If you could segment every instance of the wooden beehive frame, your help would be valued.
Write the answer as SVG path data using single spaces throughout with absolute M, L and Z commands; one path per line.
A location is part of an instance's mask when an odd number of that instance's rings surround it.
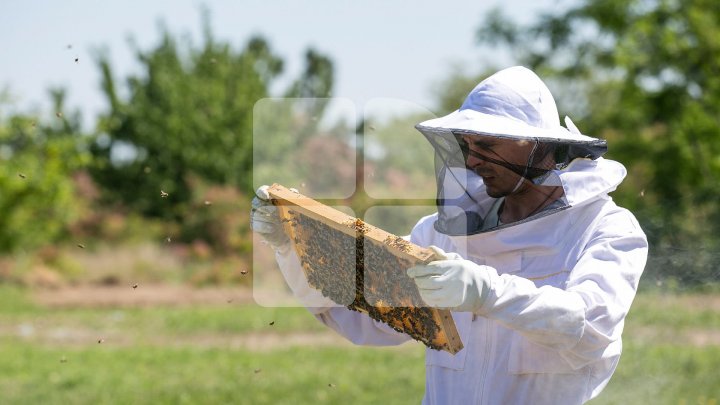
M 463 345 L 449 311 L 426 307 L 403 295 L 419 297 L 415 285 L 405 272 L 410 266 L 434 260 L 434 254 L 431 250 L 415 245 L 381 229 L 366 223 L 335 209 L 275 183 L 268 190 L 272 201 L 278 208 L 286 233 L 293 242 L 293 246 L 300 258 L 305 273 L 313 287 L 320 289 L 326 287 L 314 284 L 322 283 L 310 277 L 313 271 L 320 266 L 319 259 L 308 253 L 305 239 L 309 239 L 302 225 L 311 222 L 330 231 L 338 231 L 360 243 L 358 250 L 367 251 L 362 247 L 369 242 L 373 249 L 381 248 L 384 253 L 383 263 L 393 259 L 391 275 L 386 268 L 375 273 L 364 271 L 367 275 L 378 274 L 402 281 L 405 286 L 411 285 L 412 293 L 394 291 L 392 299 L 395 304 L 389 306 L 381 301 L 370 303 L 363 297 L 362 301 L 368 305 L 357 305 L 357 300 L 347 305 L 348 308 L 366 313 L 373 318 L 383 322 L 434 349 L 455 353 L 462 349 Z M 426 328 L 421 326 L 430 319 L 430 327 Z M 354 251 L 356 245 L 351 245 Z M 364 262 L 360 267 L 365 268 Z

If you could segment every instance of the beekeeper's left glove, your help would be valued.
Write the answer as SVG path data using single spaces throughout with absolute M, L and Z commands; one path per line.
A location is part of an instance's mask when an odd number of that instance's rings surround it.
M 283 229 L 277 209 L 270 201 L 270 197 L 267 184 L 257 188 L 256 194 L 251 203 L 250 221 L 251 229 L 258 234 L 276 251 L 284 250 L 291 244 Z
M 480 309 L 489 293 L 492 273 L 497 274 L 493 268 L 480 265 L 465 259 L 455 253 L 447 253 L 435 246 L 430 246 L 431 250 L 435 251 L 436 257 L 443 258 L 424 265 L 418 265 L 407 270 L 407 274 L 413 279 L 418 287 L 421 297 L 428 306 L 464 312 L 475 312 Z

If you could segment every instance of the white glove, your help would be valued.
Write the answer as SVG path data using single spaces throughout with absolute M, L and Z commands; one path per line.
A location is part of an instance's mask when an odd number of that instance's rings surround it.
M 494 273 L 494 269 L 474 263 L 464 259 L 456 253 L 447 253 L 435 246 L 428 247 L 435 252 L 442 260 L 433 261 L 425 265 L 418 265 L 407 270 L 407 274 L 413 279 L 418 287 L 421 297 L 428 306 L 464 312 L 476 312 L 481 308 L 490 291 L 491 274 Z
M 251 216 L 251 220 L 250 225 L 252 230 L 257 233 L 276 251 L 283 250 L 288 247 L 290 241 L 283 229 L 277 209 L 270 201 L 270 197 L 267 190 L 270 186 L 264 185 L 257 189 L 256 194 L 252 201 Z

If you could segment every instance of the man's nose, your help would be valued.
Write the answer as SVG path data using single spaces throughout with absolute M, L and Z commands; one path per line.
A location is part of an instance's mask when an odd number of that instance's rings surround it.
M 480 166 L 481 167 L 487 166 L 489 163 L 488 161 L 479 157 L 474 154 L 472 154 L 467 157 L 466 164 L 468 167 L 473 168 Z

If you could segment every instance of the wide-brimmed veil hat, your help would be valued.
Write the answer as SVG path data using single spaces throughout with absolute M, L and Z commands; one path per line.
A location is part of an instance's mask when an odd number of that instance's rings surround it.
M 531 139 L 543 142 L 556 143 L 575 146 L 577 157 L 597 158 L 607 150 L 606 141 L 582 134 L 567 116 L 565 120 L 566 128 L 560 125 L 559 116 L 554 99 L 548 88 L 534 72 L 522 66 L 515 66 L 500 71 L 485 79 L 472 90 L 460 108 L 446 116 L 422 122 L 415 127 L 427 137 L 438 135 L 463 134 L 472 134 L 505 138 Z
M 469 135 L 533 141 L 537 149 L 541 143 L 563 147 L 563 161 L 557 161 L 559 169 L 575 159 L 599 159 L 607 150 L 607 141 L 582 134 L 569 118 L 565 118 L 566 127 L 561 126 L 555 101 L 548 88 L 537 75 L 525 67 L 515 66 L 500 71 L 485 79 L 471 91 L 459 109 L 443 117 L 422 122 L 415 127 L 427 138 L 435 150 L 435 166 L 437 185 L 437 195 L 438 219 L 435 225 L 440 232 L 451 235 L 472 234 L 479 232 L 488 208 L 493 199 L 485 194 L 482 178 L 466 167 L 466 155 L 468 150 L 463 139 Z M 538 170 L 533 168 L 532 156 L 525 167 L 512 167 L 501 161 L 492 161 L 510 168 L 523 177 L 536 184 L 543 185 L 552 177 L 553 169 Z

